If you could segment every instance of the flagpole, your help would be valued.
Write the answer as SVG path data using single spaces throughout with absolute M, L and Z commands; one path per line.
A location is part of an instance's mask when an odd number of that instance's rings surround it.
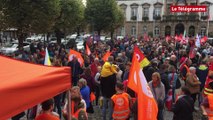
M 67 97 L 68 101 L 68 120 L 71 120 L 71 111 L 72 113 L 71 108 L 71 94 L 69 89 L 68 92 L 68 99 Z
M 137 11 L 136 25 L 136 39 L 138 39 L 138 21 L 139 15 Z
M 211 18 L 208 18 L 207 25 L 207 37 L 208 37 L 209 25 L 209 19 Z

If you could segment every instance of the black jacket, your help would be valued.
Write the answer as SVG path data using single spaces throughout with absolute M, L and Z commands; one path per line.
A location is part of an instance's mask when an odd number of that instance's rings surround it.
M 193 99 L 189 96 L 183 96 L 182 98 L 178 99 L 172 110 L 174 113 L 174 115 L 173 120 L 193 120 L 194 103 Z

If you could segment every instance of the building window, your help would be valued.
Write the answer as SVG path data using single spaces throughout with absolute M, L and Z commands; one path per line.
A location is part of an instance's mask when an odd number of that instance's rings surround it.
M 144 26 L 143 29 L 142 34 L 147 33 L 147 26 Z
M 170 26 L 166 26 L 165 29 L 165 36 L 170 36 L 171 34 L 171 27 Z
M 149 17 L 149 8 L 143 8 L 143 17 Z
M 201 12 L 201 18 L 205 20 L 206 19 L 208 19 L 209 13 L 209 6 L 207 4 L 207 11 L 205 12 Z
M 201 35 L 202 37 L 206 35 L 206 27 L 201 27 Z
M 125 30 L 124 25 L 122 28 L 121 26 L 121 30 L 120 34 L 121 36 L 125 36 Z
M 137 20 L 138 8 L 139 7 L 132 7 L 131 12 L 131 20 Z
M 190 26 L 189 29 L 188 36 L 190 37 L 194 37 L 195 35 L 195 27 L 194 26 Z
M 154 11 L 154 16 L 160 16 L 161 14 L 161 8 L 155 8 Z
M 136 34 L 136 27 L 134 26 L 132 26 L 131 33 L 132 36 L 135 36 Z
M 154 32 L 155 36 L 159 36 L 160 31 L 159 27 L 156 26 L 154 30 Z
M 120 7 L 123 12 L 125 19 L 126 17 L 126 11 L 127 5 L 125 4 L 121 4 Z

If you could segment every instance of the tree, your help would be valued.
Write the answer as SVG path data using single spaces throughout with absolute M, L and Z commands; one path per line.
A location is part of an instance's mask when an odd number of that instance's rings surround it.
M 116 6 L 116 8 L 113 13 L 115 13 L 113 15 L 113 19 L 112 17 L 113 21 L 109 26 L 109 31 L 111 34 L 111 39 L 113 39 L 113 35 L 115 30 L 123 25 L 124 23 L 125 18 L 123 12 L 119 6 Z
M 4 3 L 2 6 L 3 19 L 4 23 L 7 26 L 4 28 L 16 28 L 18 34 L 19 46 L 22 47 L 25 33 L 31 32 L 38 33 L 43 33 L 51 30 L 51 29 L 54 24 L 55 19 L 59 14 L 59 9 L 60 11 L 59 4 L 59 0 L 0 0 L 0 3 Z
M 102 30 L 107 30 L 109 27 L 113 22 L 114 12 L 116 9 L 117 4 L 115 0 L 87 0 L 87 3 L 85 11 L 85 17 L 88 23 L 90 23 L 90 25 L 94 27 L 94 31 L 95 29 L 98 33 L 99 36 Z
M 57 39 L 57 41 L 60 45 L 61 41 L 61 35 L 62 31 L 65 35 L 69 32 L 71 32 L 77 28 L 81 25 L 84 19 L 84 10 L 85 8 L 81 0 L 61 0 L 60 3 L 61 10 L 60 12 L 60 16 L 56 19 L 56 23 L 55 27 L 54 27 Z

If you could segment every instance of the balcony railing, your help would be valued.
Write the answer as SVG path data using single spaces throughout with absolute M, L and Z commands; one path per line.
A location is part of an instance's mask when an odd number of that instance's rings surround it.
M 207 20 L 208 19 L 208 15 L 202 16 L 201 14 L 201 19 L 203 20 Z
M 198 15 L 192 14 L 194 15 L 164 15 L 163 17 L 163 21 L 195 21 L 199 20 L 199 15 Z

